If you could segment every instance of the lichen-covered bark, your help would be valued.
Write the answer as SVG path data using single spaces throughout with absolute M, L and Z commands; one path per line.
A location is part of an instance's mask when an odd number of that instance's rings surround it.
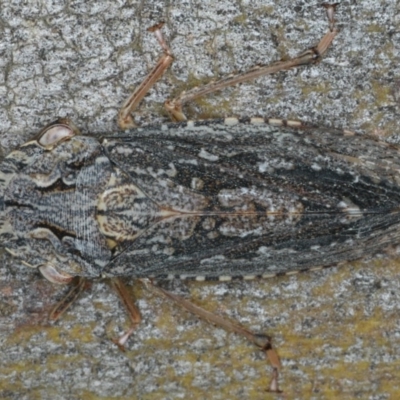
M 176 59 L 171 69 L 144 101 L 135 119 L 143 125 L 168 121 L 160 106 L 169 96 L 227 73 L 294 55 L 317 43 L 328 27 L 324 12 L 318 5 L 284 1 L 278 2 L 121 2 L 107 1 L 93 3 L 79 1 L 0 2 L 0 144 L 4 155 L 28 139 L 45 124 L 59 116 L 69 116 L 85 132 L 105 133 L 115 130 L 117 110 L 127 95 L 155 63 L 160 52 L 155 39 L 144 29 L 163 19 L 166 23 L 165 32 Z M 269 370 L 263 354 L 240 338 L 209 326 L 134 284 L 132 288 L 143 314 L 143 322 L 122 354 L 110 340 L 129 326 L 118 299 L 104 283 L 94 285 L 62 320 L 54 324 L 47 323 L 46 314 L 67 289 L 53 286 L 3 252 L 0 264 L 0 397 L 5 399 L 156 398 L 266 398 Z M 399 299 L 398 262 L 392 253 L 391 258 L 342 266 L 328 271 L 289 278 L 226 284 L 170 283 L 168 288 L 192 298 L 197 304 L 240 321 L 254 330 L 271 333 L 283 362 L 281 385 L 289 398 L 397 398 L 399 394 Z M 186 109 L 191 119 L 235 115 L 280 117 L 388 136 L 398 141 L 399 64 L 400 20 L 396 0 L 358 2 L 342 2 L 337 10 L 337 23 L 341 31 L 321 64 L 261 79 L 201 100 Z

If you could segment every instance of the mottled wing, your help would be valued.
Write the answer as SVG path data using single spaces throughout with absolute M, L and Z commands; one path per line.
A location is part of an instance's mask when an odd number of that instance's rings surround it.
M 135 132 L 135 136 L 123 136 L 105 139 L 103 144 L 106 153 L 112 162 L 127 174 L 131 180 L 166 216 L 142 227 L 134 240 L 126 239 L 104 271 L 106 275 L 205 277 L 268 275 L 331 265 L 384 251 L 388 245 L 398 242 L 400 218 L 398 207 L 400 199 L 399 172 L 400 165 L 398 148 L 371 138 L 324 129 L 295 129 L 243 123 L 230 127 L 221 122 L 163 126 L 162 132 L 149 129 Z

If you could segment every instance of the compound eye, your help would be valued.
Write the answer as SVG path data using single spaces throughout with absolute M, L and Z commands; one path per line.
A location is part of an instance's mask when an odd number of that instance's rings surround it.
M 74 131 L 69 127 L 64 125 L 57 125 L 49 127 L 42 135 L 38 140 L 39 144 L 46 148 L 55 144 L 66 138 L 71 137 L 75 135 Z
M 35 139 L 39 145 L 45 148 L 50 150 L 63 141 L 67 140 L 79 133 L 78 129 L 67 119 L 60 119 L 48 125 L 39 132 Z

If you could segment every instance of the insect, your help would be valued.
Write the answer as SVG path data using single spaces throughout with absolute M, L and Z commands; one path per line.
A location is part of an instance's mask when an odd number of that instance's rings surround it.
M 184 123 L 106 137 L 101 141 L 78 135 L 76 128 L 67 121 L 60 121 L 45 128 L 37 137 L 10 154 L 1 165 L 1 242 L 8 251 L 30 267 L 39 268 L 48 279 L 55 282 L 70 281 L 72 277 L 124 276 L 161 279 L 166 278 L 219 279 L 264 277 L 328 266 L 385 250 L 392 242 L 397 230 L 398 186 L 396 180 L 398 149 L 375 140 L 325 129 L 308 129 L 300 124 L 255 119 L 241 120 L 232 119 L 202 123 Z M 294 63 L 310 63 L 317 54 L 308 52 Z M 134 96 L 121 119 L 127 116 L 141 96 Z M 170 108 L 178 119 L 180 111 L 175 101 Z M 166 68 L 170 62 L 168 53 L 161 64 Z M 251 76 L 256 77 L 259 70 L 253 70 Z M 333 38 L 330 30 L 327 42 Z

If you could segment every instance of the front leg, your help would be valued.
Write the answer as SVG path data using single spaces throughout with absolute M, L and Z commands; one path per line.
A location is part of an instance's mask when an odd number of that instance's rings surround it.
M 124 103 L 118 115 L 118 126 L 122 129 L 128 129 L 136 126 L 131 115 L 132 111 L 137 107 L 140 102 L 154 84 L 164 73 L 173 62 L 173 57 L 171 52 L 162 35 L 161 30 L 163 23 L 160 23 L 148 29 L 148 31 L 153 32 L 162 48 L 164 53 L 155 66 L 147 76 Z

